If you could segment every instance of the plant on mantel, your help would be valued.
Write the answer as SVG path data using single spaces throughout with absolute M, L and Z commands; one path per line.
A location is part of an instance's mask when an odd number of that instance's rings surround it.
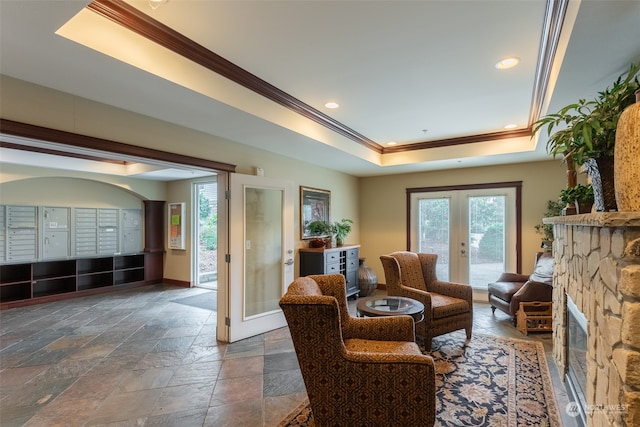
M 546 148 L 548 153 L 554 156 L 562 155 L 564 160 L 575 165 L 584 165 L 592 180 L 594 191 L 596 210 L 601 211 L 615 210 L 616 206 L 613 179 L 613 160 L 616 138 L 616 130 L 620 116 L 625 109 L 636 101 L 634 93 L 640 86 L 638 76 L 640 72 L 640 63 L 632 63 L 626 73 L 619 76 L 612 86 L 601 92 L 592 100 L 581 99 L 560 109 L 557 113 L 548 114 L 532 124 L 532 137 L 544 128 L 549 136 Z
M 578 184 L 576 186 L 563 189 L 560 193 L 560 200 L 566 204 L 575 205 L 576 213 L 589 213 L 594 202 L 593 187 L 589 184 L 586 185 Z
M 631 64 L 627 73 L 619 76 L 612 86 L 599 93 L 595 99 L 589 101 L 581 99 L 560 109 L 557 113 L 546 115 L 534 123 L 532 133 L 534 135 L 544 128 L 549 136 L 547 144 L 547 152 L 554 156 L 561 155 L 565 158 L 570 157 L 577 165 L 581 165 L 591 158 L 611 157 L 614 153 L 615 141 L 615 133 L 619 118 L 624 109 L 635 102 L 634 92 L 640 87 L 638 76 L 640 72 L 640 63 Z M 565 127 L 552 133 L 555 128 Z

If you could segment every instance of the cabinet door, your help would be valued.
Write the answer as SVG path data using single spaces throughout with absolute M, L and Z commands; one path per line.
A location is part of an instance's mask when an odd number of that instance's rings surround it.
M 57 259 L 66 258 L 70 255 L 69 242 L 69 231 L 54 231 L 50 230 L 43 232 L 42 255 L 42 259 Z
M 62 207 L 42 207 L 40 210 L 40 223 L 42 224 L 41 233 L 41 259 L 55 259 L 66 258 L 70 256 L 70 237 L 69 232 L 70 212 L 70 208 Z
M 5 212 L 6 208 L 4 205 L 0 205 L 0 262 L 6 261 L 6 250 L 7 240 L 6 221 L 6 217 Z
M 141 251 L 141 240 L 142 238 L 140 229 L 124 229 L 122 239 L 122 253 L 127 254 L 136 253 Z
M 358 276 L 358 269 L 355 270 L 347 271 L 345 276 L 346 284 L 346 292 L 347 296 L 350 296 L 359 293 Z
M 136 253 L 141 251 L 142 247 L 142 237 L 141 226 L 142 212 L 138 209 L 123 209 L 121 212 L 122 238 L 122 253 Z
M 98 254 L 98 242 L 97 209 L 93 208 L 74 208 L 75 220 L 75 233 L 74 237 L 75 249 L 75 255 L 80 257 L 85 256 L 93 256 Z
M 98 209 L 98 254 L 114 254 L 119 252 L 118 213 L 118 209 Z
M 37 260 L 37 211 L 35 206 L 7 206 L 7 260 L 10 261 L 25 260 Z
M 43 229 L 56 230 L 69 230 L 69 224 L 70 208 L 60 207 L 41 207 L 42 221 L 42 225 Z

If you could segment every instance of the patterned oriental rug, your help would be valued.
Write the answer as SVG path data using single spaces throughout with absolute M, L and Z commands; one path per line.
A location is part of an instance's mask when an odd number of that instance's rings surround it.
M 458 332 L 434 338 L 431 352 L 436 368 L 436 427 L 463 426 L 498 426 L 511 427 L 524 426 L 553 427 L 562 425 L 542 343 L 524 340 L 475 334 L 467 347 L 462 347 L 465 337 L 463 332 Z M 307 399 L 281 422 L 278 427 L 314 427 L 313 416 Z

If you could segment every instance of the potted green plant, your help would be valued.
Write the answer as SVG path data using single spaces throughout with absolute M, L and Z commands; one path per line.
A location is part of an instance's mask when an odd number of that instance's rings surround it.
M 566 204 L 575 205 L 576 213 L 580 214 L 583 213 L 590 213 L 594 200 L 593 188 L 590 184 L 586 185 L 578 184 L 576 186 L 563 189 L 560 193 L 560 200 Z
M 615 146 L 615 133 L 619 118 L 625 108 L 634 103 L 635 99 L 634 93 L 640 86 L 638 75 L 640 71 L 640 63 L 631 64 L 626 73 L 618 77 L 611 87 L 601 92 L 592 100 L 581 99 L 576 103 L 570 104 L 562 108 L 558 112 L 542 117 L 532 125 L 532 136 L 544 128 L 549 136 L 547 143 L 547 152 L 553 156 L 562 155 L 565 160 L 569 158 L 577 165 L 584 165 L 592 179 L 594 191 L 596 210 L 601 211 L 615 210 L 615 190 L 613 184 L 613 158 Z M 555 128 L 562 128 L 554 132 Z
M 326 244 L 326 238 L 329 237 L 330 238 L 333 232 L 333 227 L 331 223 L 325 221 L 317 220 L 318 221 L 313 221 L 308 224 L 308 228 L 310 235 L 316 237 L 310 241 L 310 246 L 318 248 L 324 247 Z
M 351 231 L 353 222 L 351 219 L 344 218 L 339 221 L 334 222 L 332 225 L 332 231 L 335 236 L 336 240 L 336 246 L 342 246 L 346 237 Z

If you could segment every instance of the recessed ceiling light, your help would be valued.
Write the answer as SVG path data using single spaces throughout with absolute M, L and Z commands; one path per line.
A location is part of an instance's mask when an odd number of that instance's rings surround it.
M 517 127 L 517 124 L 508 124 L 503 127 L 506 129 L 513 129 Z
M 516 57 L 507 57 L 502 59 L 494 65 L 498 69 L 508 69 L 513 67 L 517 65 L 518 64 L 520 59 Z
M 389 146 L 393 146 L 397 145 L 397 143 L 393 141 L 391 141 L 386 144 Z
M 327 102 L 326 104 L 325 102 L 325 107 L 330 109 L 334 109 L 339 107 L 339 104 L 335 102 Z

